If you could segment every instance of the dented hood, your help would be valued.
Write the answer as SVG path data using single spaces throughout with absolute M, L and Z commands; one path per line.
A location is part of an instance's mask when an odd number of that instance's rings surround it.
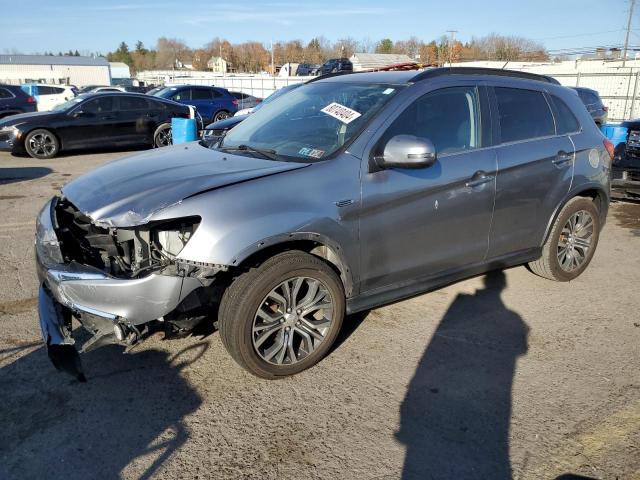
M 70 182 L 62 188 L 62 194 L 82 212 L 102 226 L 125 227 L 143 224 L 155 213 L 188 197 L 209 190 L 265 176 L 306 167 L 308 163 L 280 162 L 212 150 L 195 143 L 163 148 L 124 158 L 104 165 Z

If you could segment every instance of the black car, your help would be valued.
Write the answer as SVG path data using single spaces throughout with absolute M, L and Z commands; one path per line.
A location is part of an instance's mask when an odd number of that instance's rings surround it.
M 575 90 L 595 122 L 599 127 L 607 123 L 608 115 L 608 107 L 604 105 L 597 91 L 592 89 L 581 87 L 573 87 L 573 90 Z
M 10 85 L 0 85 L 0 118 L 3 118 L 12 115 L 37 111 L 37 103 L 34 97 L 29 95 L 18 86 Z
M 353 72 L 353 64 L 349 59 L 345 58 L 336 58 L 334 59 L 330 59 L 321 66 L 319 71 L 319 75 L 324 75 L 332 73 L 345 72 Z
M 35 158 L 46 159 L 55 157 L 60 151 L 96 147 L 109 147 L 133 145 L 165 146 L 171 143 L 171 117 L 190 118 L 190 107 L 172 101 L 140 94 L 125 93 L 82 94 L 56 107 L 51 111 L 16 115 L 0 122 L 0 151 L 9 151 L 16 154 L 26 153 Z
M 320 67 L 320 65 L 307 63 L 302 63 L 298 65 L 298 67 L 296 73 L 297 76 L 306 76 L 315 75 Z

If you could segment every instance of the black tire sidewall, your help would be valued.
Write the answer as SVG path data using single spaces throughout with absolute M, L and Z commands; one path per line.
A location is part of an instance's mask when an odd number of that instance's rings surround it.
M 54 133 L 47 129 L 35 129 L 27 134 L 24 141 L 24 147 L 27 154 L 33 158 L 45 160 L 52 159 L 57 156 L 60 150 L 60 143 L 57 137 Z M 45 133 L 51 136 L 55 143 L 55 150 L 53 154 L 49 155 L 38 155 L 31 151 L 29 144 L 30 139 L 34 136 L 41 133 Z
M 598 210 L 592 201 L 587 198 L 576 198 L 566 205 L 559 215 L 554 225 L 554 228 L 548 240 L 548 247 L 545 254 L 549 255 L 549 264 L 555 278 L 560 281 L 570 281 L 578 277 L 587 268 L 591 261 L 595 252 L 598 243 L 600 230 L 600 218 Z M 569 272 L 565 271 L 560 265 L 557 255 L 557 247 L 562 230 L 564 226 L 572 215 L 582 210 L 588 211 L 591 215 L 594 223 L 593 238 L 592 243 L 584 263 L 578 268 Z
M 291 268 L 291 263 L 286 261 L 280 262 L 270 265 L 262 271 L 257 272 L 244 294 L 235 305 L 230 305 L 227 311 L 232 316 L 228 319 L 234 323 L 230 326 L 235 330 L 234 340 L 235 347 L 247 369 L 256 375 L 267 378 L 272 378 L 296 374 L 314 365 L 324 357 L 333 344 L 340 330 L 345 310 L 344 291 L 340 280 L 333 270 L 321 261 L 309 255 L 310 262 L 298 262 L 299 266 Z M 295 277 L 307 277 L 319 280 L 328 288 L 332 296 L 334 304 L 333 318 L 330 329 L 321 345 L 305 359 L 292 365 L 273 365 L 260 358 L 253 346 L 252 333 L 253 322 L 258 307 L 270 291 L 285 280 Z
M 231 115 L 229 112 L 225 111 L 217 111 L 212 120 L 212 122 L 214 122 L 226 119 L 230 117 Z M 219 117 L 220 114 L 224 115 L 224 117 Z

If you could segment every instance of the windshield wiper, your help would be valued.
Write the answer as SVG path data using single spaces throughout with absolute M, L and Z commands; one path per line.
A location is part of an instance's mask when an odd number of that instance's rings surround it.
M 221 147 L 220 149 L 224 151 L 243 151 L 260 154 L 265 158 L 272 160 L 278 160 L 277 153 L 275 150 L 269 149 L 263 149 L 254 147 L 247 145 L 242 144 L 235 147 Z

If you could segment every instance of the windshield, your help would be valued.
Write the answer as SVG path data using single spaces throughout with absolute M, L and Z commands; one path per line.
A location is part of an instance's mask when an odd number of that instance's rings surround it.
M 376 84 L 359 84 L 347 82 L 322 82 L 305 85 L 290 92 L 265 106 L 228 132 L 219 146 L 223 150 L 239 150 L 247 154 L 255 154 L 257 150 L 267 151 L 280 160 L 305 161 L 321 160 L 329 157 L 355 138 L 366 124 L 397 91 L 401 87 Z
M 65 111 L 73 107 L 87 98 L 81 95 L 73 98 L 63 103 L 59 104 L 52 108 L 52 111 Z

